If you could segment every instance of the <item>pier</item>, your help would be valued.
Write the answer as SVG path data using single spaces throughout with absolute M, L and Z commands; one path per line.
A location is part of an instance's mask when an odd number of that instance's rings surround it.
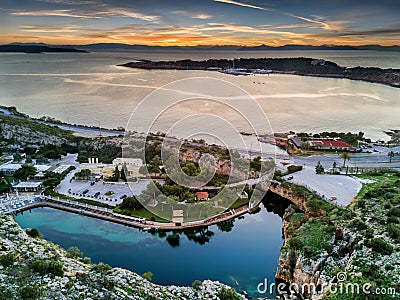
M 16 214 L 39 207 L 49 207 L 99 219 L 145 230 L 155 229 L 156 230 L 182 230 L 188 228 L 194 228 L 205 227 L 235 218 L 248 212 L 250 208 L 246 205 L 237 209 L 233 209 L 215 216 L 198 221 L 182 223 L 178 225 L 172 222 L 163 222 L 149 221 L 144 219 L 116 213 L 111 209 L 74 201 L 40 195 L 36 195 L 34 198 L 27 200 L 18 200 L 19 205 L 7 205 L 7 209 L 1 212 L 5 214 Z

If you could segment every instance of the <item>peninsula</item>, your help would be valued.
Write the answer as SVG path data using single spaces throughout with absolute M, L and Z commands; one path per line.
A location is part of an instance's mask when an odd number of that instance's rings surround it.
M 333 62 L 320 59 L 306 58 L 300 57 L 298 58 L 242 58 L 230 60 L 228 59 L 211 59 L 200 61 L 195 61 L 190 59 L 174 61 L 159 61 L 141 60 L 118 65 L 126 67 L 145 69 L 188 70 L 194 70 L 217 71 L 229 74 L 236 75 L 265 74 L 272 73 L 335 78 L 343 78 L 383 84 L 399 88 L 400 86 L 400 69 L 385 69 L 374 67 L 353 67 L 349 68 L 340 66 Z

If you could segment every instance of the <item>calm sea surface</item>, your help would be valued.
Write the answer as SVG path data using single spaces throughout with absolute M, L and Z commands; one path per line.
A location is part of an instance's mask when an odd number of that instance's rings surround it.
M 30 54 L 0 53 L 0 104 L 13 105 L 22 111 L 34 116 L 48 115 L 68 122 L 114 128 L 118 126 L 125 126 L 138 103 L 148 94 L 158 88 L 173 81 L 186 78 L 207 76 L 225 80 L 236 84 L 254 97 L 268 116 L 273 130 L 277 132 L 290 130 L 314 132 L 328 130 L 366 132 L 370 138 L 388 138 L 382 131 L 394 128 L 400 128 L 400 89 L 377 84 L 339 79 L 317 78 L 283 75 L 232 76 L 215 72 L 199 71 L 188 71 L 144 70 L 123 68 L 115 65 L 138 59 L 169 60 L 189 58 L 194 59 L 248 57 L 308 57 L 329 59 L 343 66 L 371 66 L 400 68 L 400 55 L 396 52 L 358 51 L 273 51 L 265 52 L 211 51 L 181 51 L 117 52 Z M 194 104 L 183 107 L 178 106 L 169 112 L 168 119 L 171 123 L 161 122 L 155 130 L 165 131 L 178 119 L 189 114 L 198 112 L 198 105 Z M 194 124 L 185 128 L 190 132 L 200 125 Z M 216 111 L 222 118 L 227 113 L 223 110 Z M 186 132 L 178 132 L 178 135 L 185 136 Z
M 129 269 L 141 274 L 150 270 L 154 274 L 153 282 L 161 284 L 190 285 L 197 279 L 201 280 L 208 279 L 217 280 L 246 291 L 253 295 L 257 295 L 257 284 L 266 278 L 273 283 L 279 255 L 279 250 L 283 242 L 281 234 L 282 221 L 280 217 L 262 207 L 259 213 L 245 216 L 245 218 L 235 220 L 233 229 L 229 232 L 223 232 L 216 226 L 209 227 L 208 232 L 197 233 L 198 241 L 190 240 L 184 233 L 180 234 L 179 245 L 172 246 L 165 238 L 132 228 L 79 215 L 48 208 L 40 208 L 19 215 L 15 218 L 22 228 L 36 228 L 43 234 L 45 238 L 65 248 L 76 246 L 95 262 L 102 261 L 116 267 L 121 267 Z

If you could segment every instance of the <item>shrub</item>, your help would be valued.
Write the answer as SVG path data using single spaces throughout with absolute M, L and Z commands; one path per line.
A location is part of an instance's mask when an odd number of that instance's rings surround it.
M 358 208 L 365 208 L 365 205 L 366 201 L 362 199 L 361 199 L 357 201 L 357 204 Z
M 232 288 L 228 288 L 222 287 L 220 291 L 217 294 L 218 297 L 222 300 L 238 300 L 242 298 L 236 293 L 236 291 Z
M 300 171 L 303 169 L 303 166 L 291 165 L 287 167 L 287 174 L 289 174 Z
M 364 230 L 368 228 L 368 227 L 364 222 L 359 219 L 355 219 L 351 221 L 350 224 L 351 227 L 357 230 Z
M 47 275 L 45 274 L 50 274 L 54 276 L 63 276 L 64 272 L 63 271 L 63 264 L 54 260 L 47 261 L 42 259 L 35 259 L 29 266 L 32 271 L 38 273 L 42 276 Z
M 292 249 L 294 250 L 298 250 L 302 249 L 303 245 L 302 241 L 298 238 L 294 237 L 295 238 L 291 238 L 288 242 L 288 246 Z
M 151 272 L 146 272 L 141 275 L 142 277 L 143 278 L 149 281 L 151 281 L 153 276 L 153 273 Z
M 91 258 L 89 257 L 85 257 L 81 260 L 86 264 L 91 264 L 92 262 L 91 263 Z
M 83 254 L 77 247 L 73 246 L 72 246 L 67 249 L 67 256 L 73 258 L 81 258 Z
M 31 285 L 27 285 L 19 288 L 19 294 L 21 298 L 21 299 L 28 300 L 38 299 L 40 295 L 40 291 L 38 287 L 36 286 Z
M 373 238 L 368 241 L 368 244 L 371 249 L 376 252 L 385 255 L 390 255 L 393 251 L 393 246 L 388 243 L 387 242 L 380 238 Z
M 400 217 L 400 207 L 395 207 L 391 209 L 390 209 L 387 214 L 388 217 L 392 216 L 399 217 Z
M 102 262 L 98 263 L 97 265 L 93 265 L 92 270 L 102 273 L 105 273 L 112 269 L 108 264 L 105 264 Z
M 322 200 L 312 199 L 314 200 L 310 200 L 306 202 L 306 205 L 309 210 L 313 212 L 315 212 L 319 210 L 322 206 Z
M 399 222 L 399 218 L 392 216 L 391 216 L 387 218 L 387 223 L 390 224 L 388 223 L 398 224 Z
M 33 238 L 41 237 L 40 236 L 40 232 L 35 228 L 28 228 L 25 230 L 28 235 Z
M 195 280 L 192 284 L 193 289 L 198 290 L 200 290 L 201 285 L 202 287 L 202 282 L 198 280 Z
M 388 224 L 387 227 L 387 231 L 389 236 L 397 242 L 395 243 L 400 243 L 400 225 L 396 224 Z
M 8 254 L 1 255 L 0 258 L 0 263 L 3 267 L 7 267 L 12 266 L 16 259 L 15 256 L 11 253 L 6 253 Z

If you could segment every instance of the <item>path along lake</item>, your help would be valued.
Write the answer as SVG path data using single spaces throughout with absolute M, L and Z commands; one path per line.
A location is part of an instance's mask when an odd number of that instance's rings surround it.
M 154 274 L 153 282 L 165 285 L 191 285 L 194 280 L 217 280 L 242 290 L 246 290 L 250 295 L 257 296 L 257 284 L 267 278 L 270 282 L 274 282 L 276 268 L 282 243 L 282 219 L 276 214 L 268 211 L 262 204 L 259 213 L 249 215 L 235 220 L 233 229 L 228 232 L 221 231 L 216 225 L 210 227 L 205 231 L 196 233 L 196 238 L 190 240 L 187 235 L 181 232 L 178 246 L 175 240 L 170 243 L 161 235 L 141 231 L 137 229 L 50 208 L 39 208 L 17 215 L 16 219 L 22 228 L 36 228 L 43 234 L 45 239 L 60 245 L 66 249 L 71 246 L 77 246 L 87 256 L 91 257 L 93 262 L 104 262 L 112 266 L 125 268 L 140 274 L 150 271 Z

